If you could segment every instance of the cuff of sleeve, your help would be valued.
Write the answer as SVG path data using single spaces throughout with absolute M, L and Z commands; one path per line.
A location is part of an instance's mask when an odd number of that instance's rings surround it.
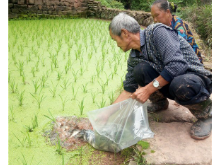
M 171 82 L 173 80 L 174 76 L 169 73 L 165 68 L 160 74 L 166 81 Z
M 131 87 L 124 87 L 124 90 L 128 92 L 132 93 L 136 91 L 136 89 Z

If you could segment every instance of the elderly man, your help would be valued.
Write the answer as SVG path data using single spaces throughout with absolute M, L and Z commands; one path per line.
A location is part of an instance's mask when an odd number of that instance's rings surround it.
M 151 102 L 147 108 L 148 112 L 155 112 L 167 109 L 169 103 L 167 98 L 174 100 L 181 105 L 187 107 L 198 120 L 193 125 L 190 132 L 193 139 L 205 139 L 211 134 L 212 126 L 212 100 L 209 98 L 212 91 L 212 73 L 205 69 L 199 60 L 192 48 L 176 31 L 165 25 L 160 23 L 150 25 L 142 31 L 139 24 L 135 19 L 124 13 L 120 13 L 116 16 L 115 16 L 109 26 L 109 32 L 112 39 L 116 41 L 118 47 L 119 47 L 125 52 L 131 49 L 127 65 L 127 73 L 124 83 L 124 90 L 115 101 L 114 103 L 122 101 L 131 97 L 143 103 L 149 99 Z

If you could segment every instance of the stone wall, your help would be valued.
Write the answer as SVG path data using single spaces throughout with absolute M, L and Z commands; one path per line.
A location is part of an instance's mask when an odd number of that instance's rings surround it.
M 67 16 L 80 17 L 91 17 L 110 20 L 116 15 L 120 12 L 124 12 L 133 17 L 138 21 L 140 25 L 147 26 L 153 22 L 153 20 L 150 13 L 141 11 L 122 10 L 116 9 L 107 8 L 104 6 L 102 6 L 100 2 L 92 0 L 9 0 L 8 10 L 9 12 L 9 18 L 16 18 L 22 16 L 32 16 L 34 15 L 47 17 L 52 16 Z

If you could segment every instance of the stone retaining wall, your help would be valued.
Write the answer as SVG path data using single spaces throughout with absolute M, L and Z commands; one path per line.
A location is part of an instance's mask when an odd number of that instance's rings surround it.
M 9 19 L 14 18 L 22 17 L 39 16 L 49 17 L 50 16 L 62 16 L 66 17 L 70 16 L 75 17 L 91 17 L 110 20 L 116 15 L 120 12 L 124 12 L 135 18 L 139 23 L 140 25 L 147 26 L 153 22 L 153 20 L 150 13 L 141 11 L 122 10 L 116 9 L 107 8 L 104 6 L 102 6 L 100 2 L 92 0 L 9 0 L 8 6 L 9 18 Z

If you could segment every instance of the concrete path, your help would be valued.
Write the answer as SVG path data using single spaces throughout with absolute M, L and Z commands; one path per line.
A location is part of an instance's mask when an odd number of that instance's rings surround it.
M 212 165 L 212 135 L 208 138 L 204 140 L 195 140 L 190 137 L 189 130 L 196 118 L 192 115 L 188 109 L 178 104 L 171 100 L 170 101 L 169 107 L 167 110 L 160 112 L 156 114 L 149 114 L 149 122 L 151 130 L 155 133 L 154 138 L 150 139 L 143 139 L 150 143 L 150 147 L 143 151 L 148 154 L 144 156 L 148 164 L 161 165 Z M 139 146 L 139 150 L 143 150 L 140 148 Z

